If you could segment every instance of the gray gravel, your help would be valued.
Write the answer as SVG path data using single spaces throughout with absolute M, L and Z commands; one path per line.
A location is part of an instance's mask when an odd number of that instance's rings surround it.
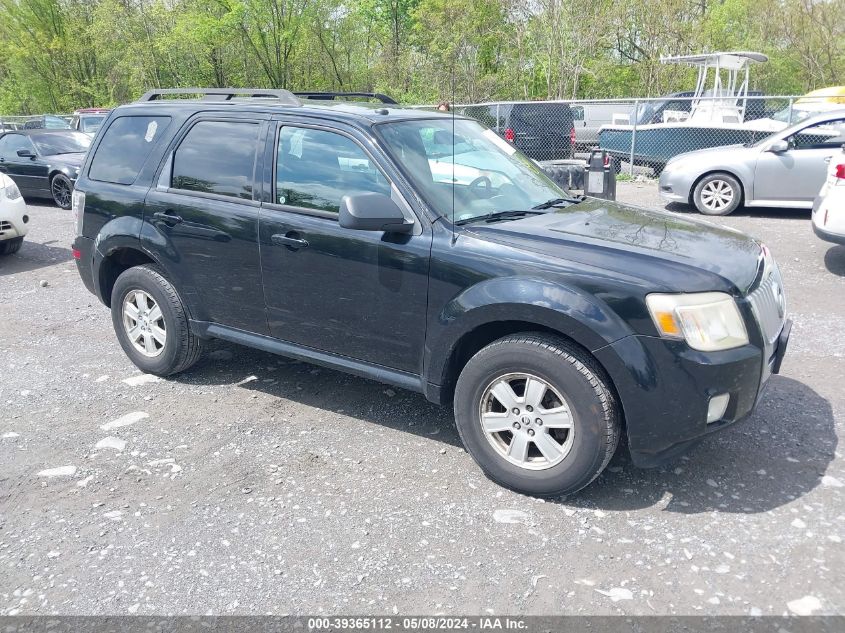
M 845 421 L 843 362 L 845 355 L 845 247 L 830 247 L 812 236 L 806 212 L 753 211 L 718 220 L 765 239 L 783 266 L 794 327 L 790 353 L 752 419 L 703 442 L 685 457 L 659 470 L 639 470 L 620 452 L 604 475 L 577 498 L 544 502 L 505 491 L 485 479 L 460 444 L 449 411 L 427 403 L 422 396 L 259 352 L 214 342 L 195 368 L 168 381 L 144 377 L 128 362 L 113 336 L 109 314 L 82 286 L 69 251 L 73 223 L 67 211 L 32 204 L 33 229 L 19 254 L 0 260 L 0 614 L 312 614 L 316 613 L 727 614 L 842 613 L 845 609 L 845 461 L 837 446 Z M 619 183 L 619 199 L 649 206 L 659 205 L 653 183 Z

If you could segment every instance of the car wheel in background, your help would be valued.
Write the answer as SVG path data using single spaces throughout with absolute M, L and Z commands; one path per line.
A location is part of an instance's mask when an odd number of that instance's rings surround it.
M 589 354 L 561 338 L 540 333 L 528 333 L 508 336 L 493 342 L 473 356 L 460 374 L 455 390 L 454 405 L 457 428 L 466 448 L 490 479 L 518 492 L 536 496 L 557 496 L 576 492 L 589 484 L 603 471 L 616 449 L 620 433 L 620 422 L 616 400 L 603 371 Z
M 73 189 L 73 184 L 68 177 L 60 173 L 53 176 L 50 184 L 51 194 L 55 204 L 63 209 L 70 209 Z
M 125 270 L 116 280 L 111 297 L 111 308 L 113 325 L 121 346 L 134 364 L 145 372 L 163 376 L 183 371 L 195 363 L 201 353 L 202 341 L 190 331 L 187 312 L 182 301 L 173 285 L 168 281 L 159 268 L 153 265 L 142 265 Z
M 716 216 L 722 216 L 730 214 L 740 205 L 742 198 L 742 187 L 736 178 L 726 173 L 713 173 L 700 180 L 693 191 L 693 203 L 702 214 Z
M 0 241 L 0 255 L 7 255 L 17 253 L 20 249 L 22 245 L 23 241 L 23 237 L 19 237 L 17 238 L 13 238 L 8 240 Z

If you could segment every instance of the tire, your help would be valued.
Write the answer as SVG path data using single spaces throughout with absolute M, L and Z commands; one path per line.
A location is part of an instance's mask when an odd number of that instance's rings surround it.
M 541 333 L 524 333 L 504 337 L 483 348 L 466 364 L 457 381 L 454 403 L 457 428 L 465 446 L 487 476 L 497 483 L 518 492 L 534 496 L 553 497 L 574 493 L 591 483 L 606 467 L 618 446 L 621 424 L 616 400 L 603 371 L 589 354 L 561 338 Z M 520 414 L 501 412 L 506 408 L 493 392 L 499 393 L 502 382 L 508 383 Z M 488 433 L 482 425 L 482 415 L 489 419 L 487 429 L 502 429 L 495 433 Z M 524 461 L 513 447 L 528 445 Z M 549 451 L 549 437 L 558 448 Z M 519 396 L 520 384 L 523 375 L 527 377 Z M 527 389 L 540 400 L 525 392 L 528 381 L 533 385 Z M 517 443 L 517 434 L 522 434 L 522 440 Z M 564 428 L 568 416 L 570 428 Z
M 63 209 L 71 209 L 72 200 L 73 184 L 68 177 L 63 174 L 59 173 L 54 175 L 50 182 L 50 189 L 53 201 L 59 207 Z
M 0 241 L 0 255 L 8 255 L 16 253 L 19 251 L 23 243 L 23 237 L 19 237 L 17 238 L 13 238 L 8 240 Z
M 144 372 L 161 376 L 166 376 L 186 370 L 196 362 L 202 352 L 202 341 L 190 331 L 187 312 L 177 291 L 156 265 L 143 265 L 128 269 L 118 276 L 111 293 L 111 307 L 113 326 L 121 347 L 133 363 Z M 134 343 L 130 332 L 138 332 L 138 337 Z M 129 316 L 132 305 L 135 309 L 135 317 Z M 144 319 L 144 310 L 148 313 Z
M 742 200 L 742 189 L 738 180 L 730 174 L 718 172 L 706 176 L 699 181 L 693 191 L 693 202 L 698 211 L 703 214 L 713 216 L 723 216 L 728 215 L 738 208 Z

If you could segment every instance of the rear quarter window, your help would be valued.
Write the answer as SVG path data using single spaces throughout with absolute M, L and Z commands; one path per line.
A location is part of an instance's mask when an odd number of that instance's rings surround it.
M 515 104 L 511 114 L 512 125 L 532 129 L 562 129 L 561 124 L 573 121 L 572 112 L 568 104 L 538 104 Z M 568 127 L 563 126 L 568 134 Z
M 122 116 L 114 119 L 107 128 L 94 154 L 88 174 L 89 179 L 97 181 L 128 185 L 134 183 L 153 148 L 170 124 L 170 116 Z

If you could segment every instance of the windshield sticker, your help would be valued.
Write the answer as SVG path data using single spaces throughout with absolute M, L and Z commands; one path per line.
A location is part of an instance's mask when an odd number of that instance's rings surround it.
M 151 143 L 154 138 L 157 128 L 157 121 L 152 121 L 148 125 L 144 139 L 147 143 Z
M 482 134 L 489 139 L 508 155 L 512 155 L 516 152 L 516 148 L 503 139 L 490 129 L 485 129 Z

